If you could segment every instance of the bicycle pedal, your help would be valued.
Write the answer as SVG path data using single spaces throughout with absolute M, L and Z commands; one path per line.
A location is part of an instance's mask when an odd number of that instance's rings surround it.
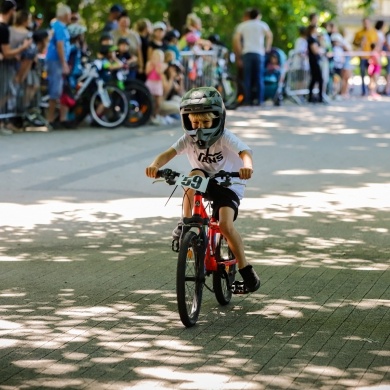
M 171 247 L 172 251 L 177 252 L 179 252 L 180 247 L 179 242 L 178 240 L 172 240 L 172 242 Z
M 249 292 L 245 285 L 243 281 L 234 281 L 231 288 L 232 293 L 237 295 L 248 294 Z

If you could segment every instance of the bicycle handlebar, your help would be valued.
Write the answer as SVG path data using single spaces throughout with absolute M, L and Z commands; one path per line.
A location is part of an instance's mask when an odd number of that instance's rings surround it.
M 180 176 L 182 174 L 180 173 L 172 170 L 168 168 L 166 169 L 158 170 L 157 173 L 156 178 L 163 178 L 168 184 L 172 185 L 176 183 L 176 178 Z M 224 179 L 224 182 L 220 183 L 222 185 L 228 186 L 231 184 L 230 181 L 231 178 L 239 178 L 240 176 L 239 172 L 227 172 L 222 170 L 217 173 L 208 177 L 211 179 L 219 178 Z

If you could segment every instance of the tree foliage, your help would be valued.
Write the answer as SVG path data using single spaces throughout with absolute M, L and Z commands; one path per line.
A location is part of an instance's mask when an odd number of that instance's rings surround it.
M 244 10 L 249 7 L 258 7 L 261 11 L 263 20 L 268 23 L 274 34 L 274 45 L 286 50 L 291 48 L 297 36 L 298 27 L 305 24 L 307 15 L 312 12 L 318 12 L 324 20 L 329 19 L 335 14 L 334 3 L 330 0 L 273 0 L 272 2 L 264 0 L 184 0 L 114 0 L 110 2 L 103 0 L 67 0 L 66 2 L 72 9 L 79 11 L 88 28 L 88 40 L 97 41 L 111 5 L 115 3 L 121 3 L 127 10 L 133 23 L 140 18 L 148 18 L 153 22 L 160 20 L 169 20 L 174 27 L 180 29 L 184 24 L 186 15 L 192 10 L 203 20 L 203 36 L 206 37 L 210 34 L 215 33 L 219 34 L 222 40 L 230 47 L 233 33 L 235 26 L 242 21 Z M 54 16 L 58 0 L 30 0 L 30 11 L 43 13 L 47 22 Z

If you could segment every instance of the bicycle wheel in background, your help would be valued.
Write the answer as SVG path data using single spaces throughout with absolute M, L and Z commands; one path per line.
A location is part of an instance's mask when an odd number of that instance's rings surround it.
M 149 90 L 142 81 L 135 80 L 130 80 L 125 83 L 125 93 L 127 97 L 129 104 L 129 111 L 128 116 L 124 124 L 128 127 L 138 127 L 147 123 L 152 115 L 153 109 L 153 98 Z
M 225 266 L 225 273 L 223 270 L 213 271 L 213 288 L 217 301 L 222 305 L 226 305 L 230 302 L 232 295 L 232 291 L 229 287 L 229 285 L 232 286 L 235 280 L 236 268 L 236 264 L 234 264 L 229 266 Z M 215 255 L 217 262 L 225 261 L 234 259 L 234 256 L 229 247 L 224 237 L 220 234 L 215 234 Z
M 128 116 L 128 111 L 129 109 L 127 97 L 119 88 L 108 84 L 104 89 L 108 96 L 111 103 L 109 107 L 104 107 L 103 103 L 98 91 L 95 91 L 91 98 L 90 105 L 90 112 L 93 119 L 100 126 L 107 128 L 114 128 L 122 125 Z
M 190 231 L 183 236 L 181 243 L 178 258 L 176 286 L 178 309 L 181 321 L 187 327 L 191 327 L 196 324 L 200 312 L 205 275 L 204 268 L 204 254 L 200 248 L 199 243 L 199 238 L 195 233 Z

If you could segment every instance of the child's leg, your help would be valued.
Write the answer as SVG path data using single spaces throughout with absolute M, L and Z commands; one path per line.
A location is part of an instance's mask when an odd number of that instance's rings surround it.
M 230 248 L 238 262 L 239 270 L 245 267 L 249 264 L 246 260 L 243 241 L 239 233 L 235 228 L 234 223 L 234 217 L 235 211 L 230 207 L 221 207 L 219 210 L 219 225 L 221 232 L 226 239 Z
M 156 116 L 160 114 L 160 110 L 161 104 L 163 97 L 161 96 L 155 96 L 155 116 Z
M 192 215 L 193 203 L 195 192 L 195 190 L 189 189 L 185 189 L 184 195 L 183 198 L 183 216 L 186 217 L 191 217 Z M 201 171 L 195 170 L 191 172 L 190 172 L 188 176 L 200 176 L 205 177 L 204 173 Z

